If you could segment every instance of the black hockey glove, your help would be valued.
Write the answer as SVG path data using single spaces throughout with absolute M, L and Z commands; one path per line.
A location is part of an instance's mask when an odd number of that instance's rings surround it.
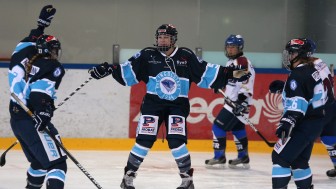
M 40 132 L 43 132 L 44 130 L 47 126 L 51 120 L 51 118 L 52 114 L 51 114 L 50 110 L 39 110 L 41 111 L 36 111 L 34 112 L 35 116 L 35 120 L 34 121 L 36 122 L 35 127 L 36 130 Z
M 296 121 L 292 116 L 288 116 L 280 119 L 280 121 L 279 125 L 276 130 L 276 135 L 277 137 L 282 139 L 282 143 L 284 144 L 286 139 L 291 136 L 292 130 L 294 127 L 296 123 Z
M 237 116 L 243 115 L 244 113 L 248 113 L 249 111 L 248 103 L 245 101 L 238 100 L 235 102 L 236 106 L 232 109 L 233 114 L 235 114 Z
M 88 71 L 92 77 L 96 79 L 100 79 L 105 77 L 111 74 L 112 74 L 112 69 L 107 62 L 105 62 L 92 68 Z
M 38 22 L 37 20 L 38 26 L 44 27 L 48 27 L 50 25 L 51 21 L 53 18 L 56 12 L 56 9 L 51 5 L 46 5 L 48 6 L 44 6 L 41 11 L 39 17 Z
M 275 80 L 271 82 L 269 86 L 269 92 L 272 93 L 277 93 L 279 94 L 283 92 L 283 87 L 284 89 L 285 82 L 280 80 Z

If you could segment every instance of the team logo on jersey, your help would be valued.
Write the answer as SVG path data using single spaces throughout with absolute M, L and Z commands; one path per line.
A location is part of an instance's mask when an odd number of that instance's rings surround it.
M 297 87 L 297 82 L 295 80 L 291 80 L 290 82 L 290 86 L 291 90 L 293 90 L 294 91 Z
M 134 55 L 133 56 L 136 60 L 139 56 L 140 58 L 141 52 L 139 52 Z
M 158 64 L 162 62 L 160 61 L 155 60 L 155 56 L 152 56 L 151 54 L 150 59 L 152 59 L 147 62 L 153 64 Z
M 164 72 L 160 72 L 156 77 L 156 85 L 155 90 L 158 96 L 162 99 L 171 100 L 171 101 L 176 99 L 180 94 L 181 90 L 181 85 L 179 77 L 174 73 L 170 71 L 162 71 Z
M 59 77 L 61 74 L 62 73 L 61 68 L 59 68 L 59 67 L 55 69 L 53 73 L 54 77 Z
M 187 59 L 185 57 L 181 57 L 181 59 L 179 60 L 177 60 L 177 65 L 180 66 L 185 66 L 186 68 L 187 64 Z

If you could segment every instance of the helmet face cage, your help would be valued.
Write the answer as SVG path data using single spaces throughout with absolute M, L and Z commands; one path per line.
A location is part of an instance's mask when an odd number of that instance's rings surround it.
M 159 51 L 163 52 L 167 52 L 170 48 L 174 47 L 177 40 L 177 35 L 178 33 L 175 27 L 171 24 L 162 24 L 156 31 L 155 37 L 156 39 L 156 45 L 155 45 Z M 170 45 L 160 46 L 159 47 L 158 41 L 158 37 L 161 35 L 165 35 L 170 36 L 171 41 Z
M 244 41 L 241 35 L 232 35 L 234 34 L 231 35 L 226 39 L 225 44 L 225 55 L 229 58 L 233 58 L 238 54 L 243 52 L 244 45 Z M 231 57 L 228 53 L 226 47 L 229 46 L 236 46 L 238 49 L 238 53 L 235 55 L 231 55 Z
M 59 41 L 56 37 L 49 35 L 42 35 L 42 36 L 38 38 L 36 42 L 36 46 L 38 53 L 45 57 L 48 57 L 52 59 L 59 59 L 61 55 L 61 45 Z
M 315 47 L 312 45 L 311 41 L 304 38 L 296 38 L 298 39 L 293 39 L 288 42 L 285 49 L 283 53 L 283 64 L 287 69 L 291 70 L 293 69 L 292 64 L 296 62 L 301 58 L 306 58 L 311 57 L 311 56 L 316 49 L 316 44 Z M 297 56 L 293 58 L 292 59 L 292 55 L 297 52 Z

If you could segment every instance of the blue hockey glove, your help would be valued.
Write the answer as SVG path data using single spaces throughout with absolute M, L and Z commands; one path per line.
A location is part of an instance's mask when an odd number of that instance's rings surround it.
M 248 103 L 245 101 L 238 100 L 235 102 L 236 106 L 232 109 L 233 114 L 235 114 L 237 116 L 243 115 L 244 113 L 248 113 L 249 111 Z
M 36 122 L 35 127 L 36 130 L 40 132 L 43 132 L 44 130 L 47 126 L 51 120 L 52 114 L 50 111 L 51 110 L 39 110 L 41 111 L 36 111 L 34 112 L 35 116 L 35 117 L 34 121 Z
M 41 11 L 39 17 L 38 22 L 37 20 L 38 26 L 44 27 L 48 27 L 50 25 L 51 21 L 53 18 L 56 12 L 56 9 L 51 5 L 46 5 L 48 6 L 44 6 Z
M 89 72 L 91 76 L 92 77 L 96 79 L 100 79 L 105 77 L 111 74 L 112 74 L 112 69 L 107 62 L 105 62 L 101 64 L 94 67 L 90 69 L 89 69 L 88 73 Z
M 276 135 L 277 137 L 282 139 L 282 143 L 285 143 L 285 140 L 289 137 L 291 136 L 292 130 L 294 127 L 296 123 L 296 121 L 293 117 L 289 116 L 288 116 L 280 119 L 280 121 L 279 125 L 276 130 Z
M 280 80 L 275 80 L 271 82 L 269 86 L 269 92 L 272 93 L 277 93 L 279 94 L 283 92 L 283 87 L 284 89 L 285 82 Z

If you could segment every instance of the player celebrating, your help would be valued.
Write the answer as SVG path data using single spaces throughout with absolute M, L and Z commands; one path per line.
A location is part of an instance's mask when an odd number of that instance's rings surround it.
M 325 105 L 327 98 L 319 71 L 315 69 L 314 61 L 317 59 L 311 57 L 311 51 L 312 47 L 310 42 L 307 39 L 300 38 L 290 40 L 287 44 L 283 54 L 283 65 L 291 71 L 285 84 L 283 93 L 282 93 L 284 104 L 284 112 L 275 134 L 280 138 L 274 148 L 272 155 L 273 168 L 272 171 L 272 185 L 274 189 L 286 188 L 291 178 L 292 173 L 297 188 L 313 188 L 312 181 L 312 173 L 309 165 L 309 161 L 315 139 L 321 134 L 323 127 L 322 123 L 325 115 Z
M 187 127 L 186 120 L 190 110 L 188 95 L 191 82 L 196 83 L 199 87 L 206 88 L 223 88 L 226 84 L 228 80 L 233 78 L 233 71 L 238 67 L 232 67 L 228 68 L 208 63 L 198 58 L 190 49 L 182 47 L 177 47 L 176 43 L 177 39 L 177 30 L 172 24 L 163 24 L 157 29 L 155 34 L 156 42 L 155 48 L 151 47 L 145 48 L 122 64 L 109 66 L 107 62 L 97 66 L 89 70 L 93 78 L 100 79 L 112 73 L 114 79 L 123 85 L 131 86 L 142 81 L 146 83 L 147 91 L 142 103 L 140 117 L 137 130 L 136 142 L 131 151 L 124 172 L 124 176 L 121 184 L 121 188 L 126 189 L 134 189 L 133 180 L 137 174 L 136 172 L 156 140 L 159 128 L 163 122 L 165 122 L 167 135 L 167 139 L 169 147 L 177 164 L 182 182 L 178 189 L 193 189 L 193 168 L 191 168 L 191 159 L 187 147 Z M 247 74 L 239 79 L 246 80 L 250 75 Z
M 239 168 L 249 169 L 248 142 L 245 126 L 245 120 L 242 116 L 248 117 L 249 113 L 249 107 L 252 102 L 253 89 L 255 76 L 255 72 L 251 62 L 243 55 L 244 39 L 239 35 L 230 35 L 225 42 L 225 54 L 229 59 L 225 66 L 235 66 L 240 65 L 247 68 L 252 75 L 248 80 L 241 82 L 230 78 L 225 90 L 225 95 L 233 101 L 235 102 L 236 106 L 232 106 L 230 103 L 225 103 L 219 114 L 217 116 L 212 126 L 214 155 L 214 158 L 206 160 L 205 163 L 206 167 L 210 168 L 215 167 L 224 167 L 226 160 L 225 152 L 227 131 L 232 131 L 238 152 L 238 158 L 229 161 L 229 168 Z
M 38 28 L 32 30 L 30 34 L 18 44 L 13 53 L 9 67 L 8 80 L 9 78 L 10 91 L 20 98 L 34 113 L 36 117 L 36 122 L 19 106 L 13 98 L 10 100 L 10 122 L 13 132 L 20 143 L 25 155 L 30 163 L 30 166 L 27 172 L 27 189 L 41 189 L 45 179 L 47 184 L 46 189 L 60 189 L 64 188 L 64 182 L 67 169 L 66 158 L 56 146 L 54 142 L 51 142 L 48 135 L 42 132 L 47 126 L 52 134 L 59 138 L 58 132 L 50 121 L 53 114 L 53 100 L 55 97 L 55 91 L 58 87 L 64 74 L 64 69 L 57 59 L 61 48 L 60 43 L 55 37 L 47 35 L 42 35 L 45 27 L 48 27 L 56 11 L 50 4 L 42 8 L 38 21 Z

